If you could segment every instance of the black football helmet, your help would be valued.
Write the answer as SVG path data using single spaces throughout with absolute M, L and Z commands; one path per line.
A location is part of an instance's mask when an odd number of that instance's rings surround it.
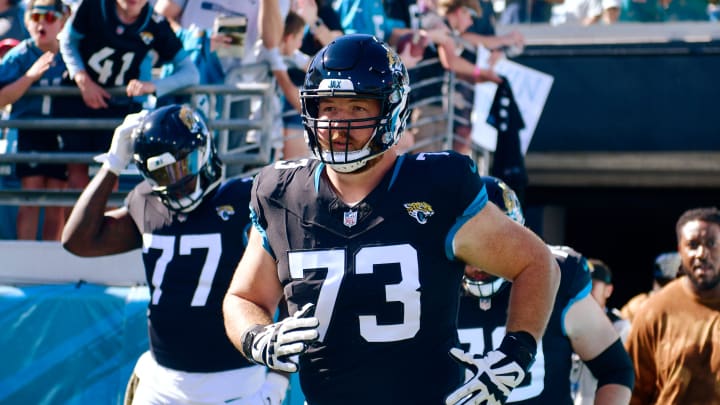
M 169 209 L 179 212 L 189 212 L 196 208 L 207 194 L 219 185 L 222 175 L 222 164 L 216 152 L 212 137 L 202 117 L 190 106 L 173 104 L 159 108 L 147 114 L 134 135 L 134 149 L 133 160 L 143 177 L 150 183 L 153 191 Z
M 524 216 L 518 198 L 514 191 L 501 180 L 492 176 L 482 176 L 481 179 L 485 186 L 489 201 L 497 206 L 509 217 L 519 224 L 524 225 L 525 221 Z M 467 265 L 463 279 L 463 287 L 466 292 L 477 297 L 487 299 L 491 297 L 503 288 L 506 283 L 505 279 L 492 275 Z
M 408 105 L 409 81 L 408 73 L 400 58 L 392 48 L 370 35 L 358 34 L 350 34 L 338 38 L 319 51 L 310 64 L 300 94 L 302 109 L 302 118 L 306 133 L 306 140 L 314 156 L 340 172 L 351 172 L 363 167 L 369 160 L 385 152 L 398 142 L 404 130 L 409 113 Z M 374 118 L 378 122 L 371 125 L 352 125 L 353 122 L 370 120 L 319 120 L 319 99 L 327 97 L 361 98 L 373 98 L 381 101 L 381 111 L 379 116 Z M 323 150 L 318 140 L 317 129 L 331 127 L 339 124 L 356 129 L 374 127 L 375 131 L 365 146 L 359 150 L 331 150 Z

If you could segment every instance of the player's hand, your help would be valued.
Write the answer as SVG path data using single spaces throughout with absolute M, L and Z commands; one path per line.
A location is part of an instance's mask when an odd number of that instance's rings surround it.
M 318 330 L 319 322 L 317 318 L 309 315 L 314 305 L 309 303 L 292 316 L 270 325 L 258 325 L 247 331 L 243 337 L 242 351 L 246 358 L 259 364 L 263 364 L 273 370 L 287 372 L 296 372 L 298 368 L 296 363 L 289 357 L 304 353 L 312 343 L 318 339 Z
M 505 338 L 499 348 L 488 353 L 484 356 L 466 353 L 456 347 L 450 350 L 450 356 L 473 372 L 473 377 L 448 396 L 445 401 L 447 405 L 472 404 L 478 405 L 483 404 L 504 404 L 513 389 L 519 385 L 524 379 L 526 374 L 533 362 L 536 348 L 534 340 L 527 346 L 510 333 Z
M 121 171 L 125 169 L 131 160 L 133 151 L 133 134 L 142 122 L 144 117 L 148 112 L 146 109 L 141 112 L 127 115 L 122 124 L 115 129 L 111 144 L 107 153 L 96 156 L 94 160 L 98 162 L 102 162 L 104 167 L 118 176 Z

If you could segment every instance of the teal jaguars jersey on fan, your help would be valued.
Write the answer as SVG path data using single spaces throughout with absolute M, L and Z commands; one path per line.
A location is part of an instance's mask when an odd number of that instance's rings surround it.
M 277 261 L 279 278 L 284 288 L 290 315 L 308 302 L 316 304 L 315 315 L 319 320 L 319 341 L 300 357 L 300 382 L 309 404 L 442 404 L 445 396 L 461 385 L 463 369 L 449 357 L 448 350 L 457 344 L 458 292 L 464 265 L 454 259 L 450 243 L 461 224 L 486 206 L 487 196 L 474 163 L 467 157 L 450 151 L 400 156 L 394 167 L 366 198 L 351 207 L 342 202 L 328 184 L 324 172 L 324 164 L 316 160 L 281 162 L 265 168 L 256 176 L 251 205 L 256 224 L 264 235 L 266 248 Z
M 507 403 L 520 404 L 557 405 L 571 405 L 570 379 L 572 348 L 563 326 L 563 318 L 568 307 L 578 300 L 588 295 L 591 289 L 591 279 L 585 258 L 570 248 L 550 246 L 561 270 L 561 281 L 546 331 L 539 345 L 536 360 L 524 382 L 512 391 Z M 463 349 L 475 353 L 485 353 L 499 346 L 504 336 L 511 283 L 504 283 L 500 290 L 490 299 L 480 299 L 474 296 L 463 295 L 461 299 L 459 318 L 459 338 Z
M 151 79 L 152 60 L 148 54 L 152 49 L 156 55 L 158 64 L 169 63 L 182 48 L 182 44 L 163 17 L 152 12 L 152 2 L 148 2 L 135 22 L 127 26 L 117 18 L 115 0 L 85 0 L 79 5 L 70 22 L 71 35 L 81 37 L 79 51 L 85 65 L 85 69 L 94 81 L 104 87 L 126 86 L 132 79 L 147 81 Z
M 143 181 L 127 196 L 128 209 L 143 237 L 143 260 L 151 296 L 148 311 L 148 322 L 151 350 L 158 364 L 172 369 L 193 372 L 213 372 L 245 367 L 251 365 L 235 348 L 226 336 L 222 312 L 222 302 L 235 269 L 244 250 L 247 230 L 250 224 L 249 213 L 250 179 L 241 180 L 235 179 L 226 182 L 210 193 L 196 209 L 187 214 L 171 214 L 158 198 L 151 195 L 148 183 Z

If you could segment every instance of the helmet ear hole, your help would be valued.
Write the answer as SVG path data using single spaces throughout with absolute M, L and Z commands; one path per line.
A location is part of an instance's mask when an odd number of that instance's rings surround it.
M 153 191 L 169 209 L 182 212 L 189 212 L 199 205 L 204 197 L 220 183 L 222 174 L 222 164 L 216 153 L 212 136 L 202 116 L 190 106 L 173 104 L 156 109 L 145 117 L 134 139 L 134 149 L 133 160 L 144 179 L 151 184 Z

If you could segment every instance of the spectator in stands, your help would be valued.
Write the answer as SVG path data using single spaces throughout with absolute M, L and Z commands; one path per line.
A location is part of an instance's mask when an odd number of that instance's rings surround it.
M 560 3 L 564 0 L 508 0 L 504 9 L 500 16 L 499 21 L 499 25 L 507 25 L 527 23 L 549 23 L 552 15 L 552 8 L 554 4 Z
M 622 340 L 625 341 L 629 332 L 630 323 L 627 319 L 623 318 L 619 310 L 615 308 L 607 308 L 607 301 L 611 296 L 614 290 L 612 271 L 607 264 L 598 259 L 589 259 L 588 263 L 592 280 L 592 286 L 591 295 L 604 310 L 608 317 L 611 321 Z
M 219 0 L 211 2 L 202 0 L 158 0 L 155 5 L 155 10 L 172 21 L 179 35 L 183 37 L 183 31 L 190 31 L 184 36 L 186 45 L 196 40 L 196 35 L 210 37 L 211 53 L 203 53 L 210 61 L 217 60 L 221 68 L 220 72 L 215 71 L 213 76 L 220 82 L 232 85 L 239 82 L 250 83 L 271 82 L 271 74 L 275 79 L 278 87 L 292 105 L 300 112 L 300 105 L 297 87 L 293 85 L 278 48 L 282 37 L 284 19 L 291 6 L 290 1 L 266 0 L 251 1 Z M 241 56 L 218 56 L 219 48 L 227 46 L 232 40 L 226 35 L 217 33 L 215 29 L 215 21 L 223 15 L 242 18 L 246 21 L 243 49 Z M 260 112 L 261 104 L 257 99 L 224 97 L 231 118 L 253 117 Z M 228 135 L 227 144 L 229 150 L 256 141 L 261 134 L 254 130 L 231 130 Z M 281 141 L 282 120 L 280 110 L 272 110 L 271 114 L 275 120 L 275 130 L 271 133 L 278 136 L 273 142 Z M 226 168 L 226 174 L 232 176 L 243 168 L 232 165 Z M 266 62 L 271 67 L 269 72 L 264 67 L 260 70 L 253 64 Z M 312 2 L 305 7 L 307 13 L 318 13 L 309 8 L 316 3 Z M 218 66 L 214 62 L 210 66 Z M 212 117 L 214 113 L 207 112 Z
M 288 1 L 266 0 L 249 1 L 221 0 L 210 2 L 202 0 L 156 0 L 154 10 L 168 19 L 175 30 L 179 32 L 184 30 L 196 35 L 209 36 L 213 51 L 230 45 L 233 41 L 231 37 L 215 30 L 215 23 L 218 17 L 223 16 L 244 17 L 246 23 L 244 36 L 242 40 L 244 48 L 241 58 L 233 57 L 221 58 L 222 66 L 225 74 L 240 64 L 246 64 L 254 62 L 257 56 L 253 49 L 258 40 L 262 40 L 263 45 L 269 49 L 277 47 L 280 41 L 282 32 L 282 20 L 291 6 Z
M 681 262 L 679 253 L 675 252 L 667 252 L 659 255 L 655 258 L 652 277 L 653 278 L 651 290 L 647 292 L 640 293 L 630 299 L 621 309 L 621 314 L 623 318 L 627 319 L 631 322 L 639 309 L 648 298 L 678 276 L 678 272 L 680 268 Z
M 166 17 L 186 48 L 191 53 L 193 60 L 201 71 L 202 84 L 215 84 L 223 83 L 226 77 L 233 69 L 237 69 L 240 65 L 253 63 L 256 59 L 254 48 L 256 41 L 260 38 L 259 15 L 260 7 L 264 2 L 242 2 L 230 0 L 210 2 L 201 0 L 156 0 L 154 8 L 156 12 Z M 240 53 L 230 54 L 220 53 L 226 56 L 218 56 L 218 49 L 227 48 L 233 44 L 233 37 L 215 29 L 216 21 L 220 16 L 238 17 L 241 22 L 244 18 L 245 26 L 240 29 L 245 33 L 240 38 L 242 49 Z
M 707 10 L 708 12 L 709 20 L 713 22 L 717 22 L 720 21 L 720 2 L 714 1 L 716 2 L 708 2 Z
M 591 297 L 600 305 L 624 344 L 630 329 L 630 322 L 622 317 L 617 309 L 607 307 L 607 299 L 612 295 L 613 289 L 612 273 L 609 267 L 603 261 L 596 259 L 590 259 L 587 261 L 592 281 Z M 573 372 L 571 375 L 571 380 L 573 384 L 574 400 L 574 405 L 591 405 L 595 403 L 595 399 L 598 380 L 591 371 L 580 359 L 575 353 L 573 356 Z
M 621 0 L 602 0 L 601 2 L 603 11 L 602 14 L 602 22 L 605 24 L 614 24 L 620 20 L 621 10 Z
M 0 59 L 11 49 L 20 42 L 19 40 L 12 38 L 7 38 L 0 41 Z
M 301 86 L 305 76 L 311 57 L 299 50 L 304 36 L 306 25 L 302 17 L 291 10 L 286 17 L 282 41 L 280 45 L 280 51 L 288 68 L 288 73 L 295 86 Z M 306 157 L 310 154 L 304 139 L 304 129 L 299 111 L 285 98 L 281 97 L 283 105 L 283 128 L 282 159 L 292 159 Z
M 0 0 L 0 40 L 8 39 L 14 39 L 19 41 L 28 38 L 29 34 L 24 21 L 24 8 L 22 4 L 22 0 Z
M 568 24 L 588 26 L 600 21 L 602 14 L 601 0 L 567 0 L 552 6 L 552 15 L 550 23 L 554 25 Z
M 709 2 L 705 0 L 623 0 L 621 9 L 622 9 L 620 17 L 622 21 L 637 22 L 663 22 L 686 21 L 712 21 L 714 5 L 718 4 L 714 0 Z
M 587 26 L 598 23 L 612 24 L 618 20 L 620 13 L 620 0 L 567 0 L 553 6 L 551 24 L 555 25 L 566 24 L 577 24 Z
M 126 393 L 125 404 L 209 404 L 238 403 L 256 405 L 281 405 L 288 386 L 287 377 L 250 363 L 236 350 L 225 334 L 221 304 L 234 270 L 244 250 L 246 232 L 250 224 L 249 215 L 250 179 L 222 180 L 222 164 L 217 155 L 212 137 L 200 115 L 187 106 L 169 105 L 148 113 L 130 114 L 115 131 L 111 146 L 99 171 L 84 191 L 73 209 L 63 233 L 63 246 L 72 253 L 86 257 L 106 256 L 141 248 L 151 298 L 148 309 L 150 348 L 137 362 Z M 132 159 L 144 179 L 128 195 L 123 207 L 106 212 L 108 199 L 120 173 Z
M 703 207 L 687 210 L 681 215 L 676 223 L 677 249 L 681 259 L 680 273 L 685 276 L 673 280 L 661 290 L 651 296 L 633 318 L 631 329 L 626 346 L 633 361 L 637 380 L 630 405 L 661 404 L 703 405 L 720 403 L 720 282 L 720 211 L 715 207 Z
M 602 404 L 626 404 L 630 397 L 634 379 L 630 360 L 617 333 L 600 307 L 590 294 L 591 281 L 586 258 L 569 247 L 561 246 L 550 246 L 551 251 L 561 270 L 561 281 L 547 328 L 538 347 L 537 358 L 523 384 L 511 393 L 508 402 L 515 404 L 571 404 L 570 380 L 572 352 L 577 353 L 598 378 L 597 396 Z M 507 315 L 515 302 L 511 302 L 511 294 L 515 287 L 515 283 L 493 276 L 475 267 L 466 266 L 458 318 L 458 331 L 461 344 L 469 347 L 469 352 L 486 353 L 496 348 L 498 338 L 506 328 Z M 525 224 L 522 210 L 513 191 L 499 179 L 491 176 L 482 176 L 488 195 L 488 201 L 496 205 L 508 216 L 519 224 Z
M 101 0 L 97 1 L 82 1 L 60 37 L 62 55 L 68 69 L 70 80 L 80 88 L 82 99 L 71 97 L 61 103 L 63 111 L 57 114 L 67 117 L 92 118 L 121 118 L 128 114 L 140 111 L 147 96 L 152 94 L 159 97 L 181 88 L 197 84 L 199 79 L 198 71 L 165 19 L 155 17 L 147 0 L 132 2 L 121 0 Z M 63 136 L 66 150 L 76 152 L 100 152 L 106 150 L 112 138 L 112 130 L 100 129 L 85 130 L 67 130 Z M 68 164 L 68 188 L 81 190 L 89 181 L 88 164 Z M 158 64 L 173 62 L 177 69 L 173 75 L 160 79 L 152 78 L 153 57 L 158 57 Z M 125 96 L 111 96 L 107 89 L 120 86 L 125 87 Z
M 395 47 L 397 39 L 403 34 L 407 32 L 408 27 L 405 22 L 399 19 L 392 18 L 386 14 L 383 0 L 344 0 L 334 2 L 334 7 L 340 19 L 343 31 L 347 34 L 359 33 L 373 35 L 377 38 Z
M 306 2 L 316 1 L 317 7 L 317 14 L 313 17 L 309 12 L 302 13 L 307 25 L 300 50 L 304 53 L 310 56 L 314 56 L 320 49 L 336 38 L 344 34 L 340 19 L 329 0 L 298 0 L 298 8 L 303 8 Z
M 457 59 L 462 61 L 466 68 L 456 70 L 458 77 L 472 84 L 479 82 L 482 71 L 476 64 L 478 46 L 482 45 L 490 49 L 494 49 L 504 46 L 522 47 L 524 43 L 523 37 L 518 33 L 514 33 L 501 37 L 494 36 L 494 32 L 472 32 L 476 29 L 489 26 L 486 24 L 474 24 L 481 19 L 481 9 L 478 0 L 438 0 L 437 13 L 444 18 L 454 35 L 454 41 L 457 46 L 455 51 L 460 55 Z M 474 106 L 474 90 L 472 86 L 456 86 L 455 91 L 455 99 L 450 102 L 455 108 L 453 128 L 454 139 L 453 149 L 461 153 L 470 154 L 472 150 L 471 135 L 472 130 L 471 117 Z M 450 58 L 448 50 L 441 50 L 440 57 Z M 500 52 L 493 54 L 490 65 L 501 56 Z M 472 67 L 472 74 L 465 73 Z
M 488 81 L 500 83 L 501 79 L 491 70 L 479 68 L 458 53 L 464 41 L 455 34 L 465 31 L 472 23 L 469 7 L 475 7 L 474 13 L 480 9 L 475 0 L 458 0 L 453 3 L 447 2 L 443 7 L 443 11 L 458 12 L 459 18 L 445 19 L 439 8 L 435 8 L 434 2 L 425 1 L 418 5 L 418 29 L 417 34 L 426 44 L 423 59 L 438 58 L 442 67 L 435 65 L 425 65 L 410 71 L 412 83 L 421 83 L 426 79 L 441 77 L 447 71 L 455 72 L 457 78 L 473 84 Z M 444 144 L 441 140 L 447 132 L 448 125 L 446 119 L 436 119 L 448 114 L 440 102 L 433 102 L 413 109 L 411 120 L 414 123 L 428 120 L 432 121 L 408 131 L 408 139 L 404 139 L 402 145 L 405 149 L 410 148 L 414 151 L 428 151 L 444 149 Z M 423 99 L 447 93 L 440 85 L 430 85 L 411 93 L 411 103 L 415 103 Z M 448 104 L 453 107 L 456 100 L 449 100 Z
M 70 9 L 60 0 L 30 0 L 25 16 L 25 23 L 31 36 L 10 50 L 5 56 L 0 67 L 0 105 L 5 106 L 12 104 L 10 118 L 20 118 L 27 119 L 52 116 L 55 105 L 49 97 L 24 95 L 30 87 L 41 87 L 59 85 L 66 70 L 59 52 L 59 44 L 57 37 L 70 13 Z M 32 163 L 17 163 L 15 173 L 20 180 L 22 188 L 28 190 L 59 190 L 65 188 L 67 179 L 66 166 L 61 164 Z M 62 141 L 58 130 L 40 130 L 20 129 L 18 133 L 17 151 L 26 153 L 31 152 L 51 153 L 62 150 Z M 17 238 L 24 240 L 37 240 L 40 207 L 36 206 L 23 205 L 18 208 L 16 227 Z M 44 210 L 42 229 L 40 235 L 42 240 L 59 240 L 64 223 L 65 216 L 63 207 L 47 206 Z
M 664 20 L 664 7 L 663 2 L 667 3 L 667 0 L 622 0 L 620 20 L 626 22 L 660 22 Z

